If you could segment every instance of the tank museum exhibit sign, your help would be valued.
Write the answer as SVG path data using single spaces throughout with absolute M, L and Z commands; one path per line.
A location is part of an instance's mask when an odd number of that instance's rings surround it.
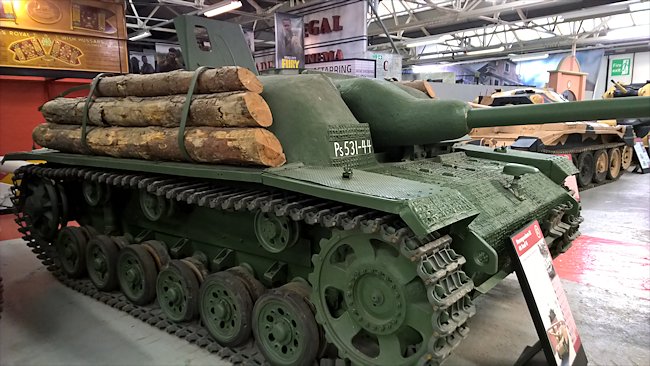
M 2 1 L 3 15 L 0 19 L 0 67 L 7 68 L 35 69 L 33 75 L 39 75 L 37 69 L 82 71 L 91 72 L 128 72 L 128 59 L 123 1 L 61 0 L 27 0 L 23 1 Z
M 376 60 L 370 59 L 349 59 L 347 60 L 325 62 L 305 65 L 306 69 L 328 72 L 360 77 L 367 78 L 376 78 Z
M 552 256 L 539 223 L 535 220 L 524 228 L 510 237 L 517 256 L 515 270 L 539 336 L 539 342 L 529 352 L 543 350 L 549 365 L 564 366 L 572 365 L 587 366 L 587 358 L 564 290 L 559 277 L 554 269 Z M 526 356 L 534 356 L 533 352 Z

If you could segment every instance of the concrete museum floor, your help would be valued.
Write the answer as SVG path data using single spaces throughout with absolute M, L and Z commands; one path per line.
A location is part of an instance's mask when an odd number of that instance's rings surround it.
M 584 221 L 581 227 L 582 235 L 565 255 L 555 261 L 556 268 L 563 281 L 590 365 L 649 365 L 650 358 L 650 175 L 628 174 L 616 182 L 581 192 Z M 20 239 L 0 240 L 0 273 L 4 279 L 4 309 L 0 323 L 0 365 L 230 365 L 217 356 L 157 329 L 59 284 L 36 259 Z M 525 346 L 536 342 L 536 332 L 515 275 L 511 275 L 488 294 L 477 300 L 477 315 L 470 320 L 470 332 L 446 365 L 512 365 Z M 0 217 L 0 239 L 14 238 L 18 235 L 10 215 Z

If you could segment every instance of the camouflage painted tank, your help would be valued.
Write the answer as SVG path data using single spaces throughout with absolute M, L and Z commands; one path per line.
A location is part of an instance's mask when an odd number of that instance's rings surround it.
M 547 124 L 485 127 L 472 129 L 470 136 L 482 145 L 491 147 L 508 146 L 514 149 L 552 154 L 570 155 L 579 172 L 576 176 L 579 187 L 587 187 L 610 180 L 616 180 L 632 164 L 634 134 L 632 128 L 622 125 L 617 125 L 615 120 L 609 121 L 593 121 L 587 122 L 570 122 L 558 124 Z M 553 91 L 534 88 L 524 88 L 501 92 L 496 92 L 489 96 L 481 98 L 481 104 L 499 108 L 508 105 L 524 105 L 550 103 L 556 103 L 556 108 L 562 108 L 568 101 L 561 95 Z
M 9 155 L 6 159 L 47 161 L 16 170 L 14 201 L 21 233 L 34 252 L 65 284 L 169 332 L 247 364 L 310 365 L 320 360 L 345 359 L 356 365 L 421 365 L 442 363 L 468 333 L 468 320 L 477 312 L 472 298 L 488 291 L 513 270 L 509 236 L 533 220 L 539 221 L 554 256 L 568 250 L 582 220 L 578 202 L 559 184 L 576 169 L 564 158 L 519 151 L 452 144 L 474 127 L 511 124 L 649 115 L 648 106 L 634 98 L 573 103 L 561 109 L 548 105 L 518 106 L 471 111 L 465 102 L 421 99 L 390 83 L 364 79 L 332 79 L 322 74 L 262 76 L 263 97 L 271 108 L 274 122 L 270 129 L 282 143 L 287 163 L 275 169 L 114 158 L 43 150 Z

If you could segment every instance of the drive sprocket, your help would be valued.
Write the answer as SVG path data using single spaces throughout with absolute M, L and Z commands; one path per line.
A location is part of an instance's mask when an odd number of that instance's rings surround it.
M 386 232 L 396 232 L 385 228 L 376 233 L 365 233 L 361 230 L 343 231 L 334 230 L 331 237 L 320 242 L 320 252 L 313 256 L 314 269 L 309 278 L 313 288 L 311 300 L 315 307 L 317 322 L 324 327 L 326 338 L 338 348 L 340 357 L 349 359 L 354 365 L 401 366 L 442 362 L 466 334 L 465 322 L 475 311 L 468 294 L 474 286 L 459 268 L 464 259 L 447 247 L 450 240 L 433 251 L 423 252 L 419 258 L 405 254 L 414 252 L 405 248 L 407 234 L 396 243 L 395 236 L 387 236 Z M 429 272 L 420 268 L 439 268 L 440 270 Z

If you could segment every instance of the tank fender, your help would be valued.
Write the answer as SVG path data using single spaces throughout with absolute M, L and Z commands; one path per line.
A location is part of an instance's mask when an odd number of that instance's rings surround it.
M 267 169 L 262 174 L 262 183 L 268 186 L 280 188 L 321 198 L 372 209 L 399 215 L 417 237 L 422 238 L 437 230 L 451 226 L 466 227 L 479 213 L 476 207 L 459 192 L 451 188 L 366 171 L 359 169 L 350 172 L 347 179 L 344 174 L 345 170 L 339 167 L 313 167 L 300 164 L 288 164 L 282 167 Z
M 509 149 L 510 148 L 492 148 L 481 146 L 463 144 L 465 145 L 456 145 L 453 149 L 463 151 L 470 157 L 481 158 L 528 165 L 535 167 L 554 182 L 561 185 L 567 176 L 573 175 L 579 172 L 575 165 L 567 159 L 561 156 Z
M 468 228 L 470 223 L 478 214 L 474 206 L 459 193 L 452 190 L 447 190 L 441 194 L 407 201 L 409 206 L 400 212 L 401 217 L 417 235 L 417 228 L 423 228 L 425 233 L 429 233 L 450 226 L 450 234 L 453 239 L 451 246 L 457 252 L 465 257 L 467 261 L 464 268 L 470 277 L 473 273 L 495 274 L 498 270 L 498 255 L 494 248 Z
M 466 228 L 475 217 L 480 213 L 467 199 L 458 192 L 452 189 L 446 188 L 426 197 L 409 199 L 404 207 L 399 213 L 400 216 L 414 232 L 417 236 L 422 237 L 430 233 L 449 226 L 453 228 Z

